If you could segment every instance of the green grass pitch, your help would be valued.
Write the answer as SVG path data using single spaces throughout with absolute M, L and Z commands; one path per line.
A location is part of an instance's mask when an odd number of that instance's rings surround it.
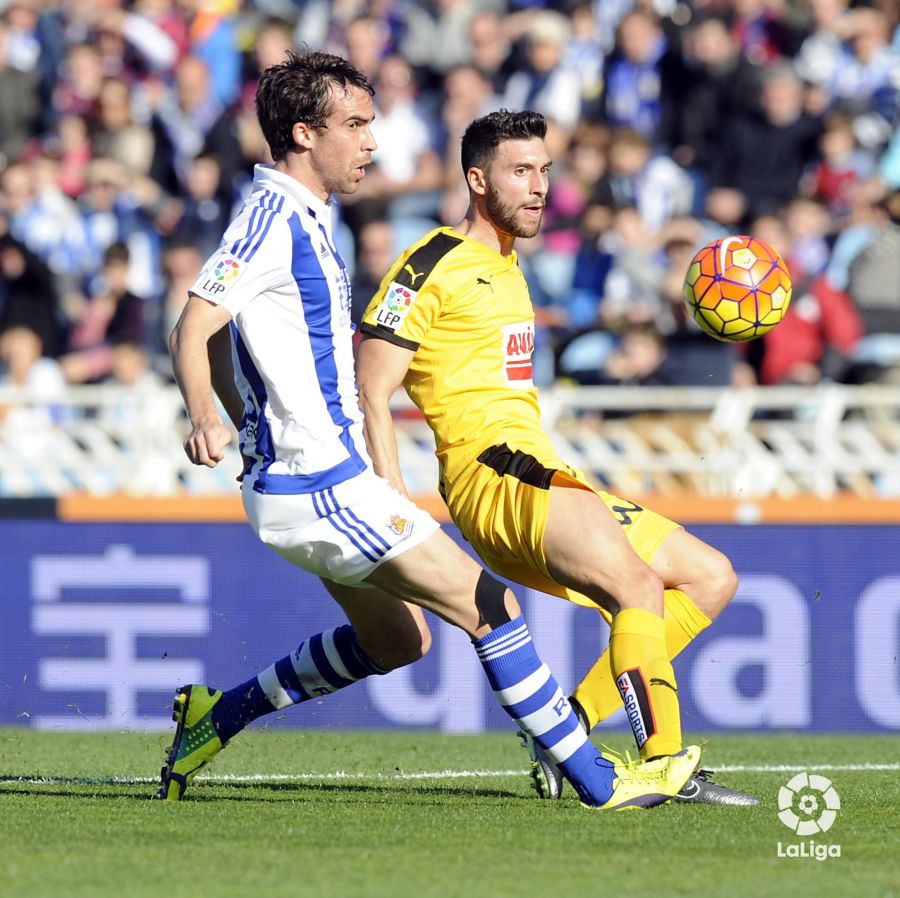
M 13 898 L 105 898 L 109 896 L 160 898 L 266 898 L 272 896 L 331 898 L 526 898 L 710 896 L 816 898 L 899 898 L 900 890 L 900 756 L 896 737 L 711 735 L 706 746 L 704 764 L 719 771 L 718 780 L 758 794 L 763 804 L 756 808 L 668 805 L 648 811 L 606 814 L 581 809 L 571 792 L 560 802 L 540 802 L 532 793 L 525 775 L 526 757 L 513 734 L 453 736 L 429 732 L 251 731 L 234 740 L 182 804 L 149 801 L 168 739 L 163 734 L 61 733 L 0 729 L 0 894 Z M 831 780 L 843 803 L 835 824 L 815 841 L 841 845 L 841 858 L 778 858 L 776 845 L 803 842 L 777 819 L 777 791 L 799 770 L 817 771 Z M 629 747 L 624 733 L 614 731 L 607 740 L 617 750 Z

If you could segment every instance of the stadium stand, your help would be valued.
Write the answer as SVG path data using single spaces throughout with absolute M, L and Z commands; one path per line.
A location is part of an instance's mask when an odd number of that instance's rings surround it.
M 228 493 L 238 464 L 197 472 L 179 454 L 184 425 L 165 347 L 189 285 L 266 153 L 253 113 L 259 71 L 301 43 L 347 55 L 377 83 L 382 114 L 375 127 L 381 146 L 364 199 L 342 210 L 338 244 L 360 292 L 373 289 L 382 273 L 371 269 L 436 223 L 451 223 L 461 214 L 457 140 L 467 119 L 505 104 L 540 106 L 550 117 L 554 183 L 542 236 L 521 244 L 520 260 L 537 307 L 536 377 L 544 390 L 543 404 L 567 456 L 622 492 L 707 496 L 898 496 L 900 337 L 900 28 L 896 3 L 795 3 L 467 0 L 438 4 L 305 0 L 109 0 L 101 4 L 2 0 L 0 15 L 0 497 Z M 796 282 L 792 310 L 777 331 L 746 348 L 721 345 L 699 333 L 684 313 L 680 290 L 686 261 L 697 247 L 718 235 L 750 231 L 778 245 Z M 431 438 L 409 409 L 399 414 L 404 464 L 413 492 L 433 491 Z

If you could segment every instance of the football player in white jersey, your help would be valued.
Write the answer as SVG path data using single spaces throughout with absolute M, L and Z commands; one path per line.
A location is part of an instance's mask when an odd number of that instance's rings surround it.
M 514 595 L 465 554 L 430 517 L 371 470 L 354 380 L 349 280 L 332 235 L 332 194 L 355 192 L 376 147 L 370 128 L 373 119 L 372 88 L 362 74 L 342 58 L 309 51 L 264 71 L 257 93 L 257 114 L 275 163 L 255 168 L 253 191 L 191 289 L 189 300 L 169 340 L 173 363 L 192 427 L 184 447 L 192 463 L 214 467 L 232 436 L 219 414 L 214 391 L 237 429 L 245 462 L 241 490 L 247 517 L 262 541 L 285 559 L 319 576 L 346 614 L 349 624 L 314 636 L 250 680 L 224 692 L 196 684 L 179 688 L 175 700 L 176 734 L 162 773 L 161 799 L 179 800 L 195 775 L 252 719 L 412 662 L 426 653 L 431 638 L 421 608 L 427 608 L 468 633 L 495 694 L 506 711 L 561 767 L 587 807 L 608 809 L 659 804 L 677 793 L 699 763 L 698 747 L 662 761 L 634 763 L 600 754 L 589 741 L 550 671 L 539 660 Z

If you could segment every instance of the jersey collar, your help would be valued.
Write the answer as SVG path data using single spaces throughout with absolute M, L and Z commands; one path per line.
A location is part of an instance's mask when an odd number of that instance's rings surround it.
M 272 188 L 286 194 L 295 200 L 300 206 L 308 208 L 312 215 L 320 220 L 329 221 L 331 217 L 331 208 L 329 203 L 322 200 L 297 180 L 267 164 L 255 164 L 254 169 L 254 184 L 259 186 Z

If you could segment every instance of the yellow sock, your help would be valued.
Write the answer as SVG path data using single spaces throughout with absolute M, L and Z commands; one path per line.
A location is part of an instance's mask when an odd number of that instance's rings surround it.
M 649 611 L 634 608 L 621 611 L 614 617 L 611 629 L 610 648 L 611 665 L 641 757 L 646 758 L 677 753 L 682 748 L 679 703 L 673 668 L 666 655 L 664 618 Z
M 606 719 L 622 707 L 622 699 L 610 667 L 610 653 L 608 647 L 589 671 L 575 690 L 573 696 L 584 710 L 591 730 L 599 722 Z M 668 660 L 673 660 L 696 636 L 710 625 L 711 621 L 690 599 L 683 591 L 676 589 L 665 589 L 664 601 L 665 638 Z

